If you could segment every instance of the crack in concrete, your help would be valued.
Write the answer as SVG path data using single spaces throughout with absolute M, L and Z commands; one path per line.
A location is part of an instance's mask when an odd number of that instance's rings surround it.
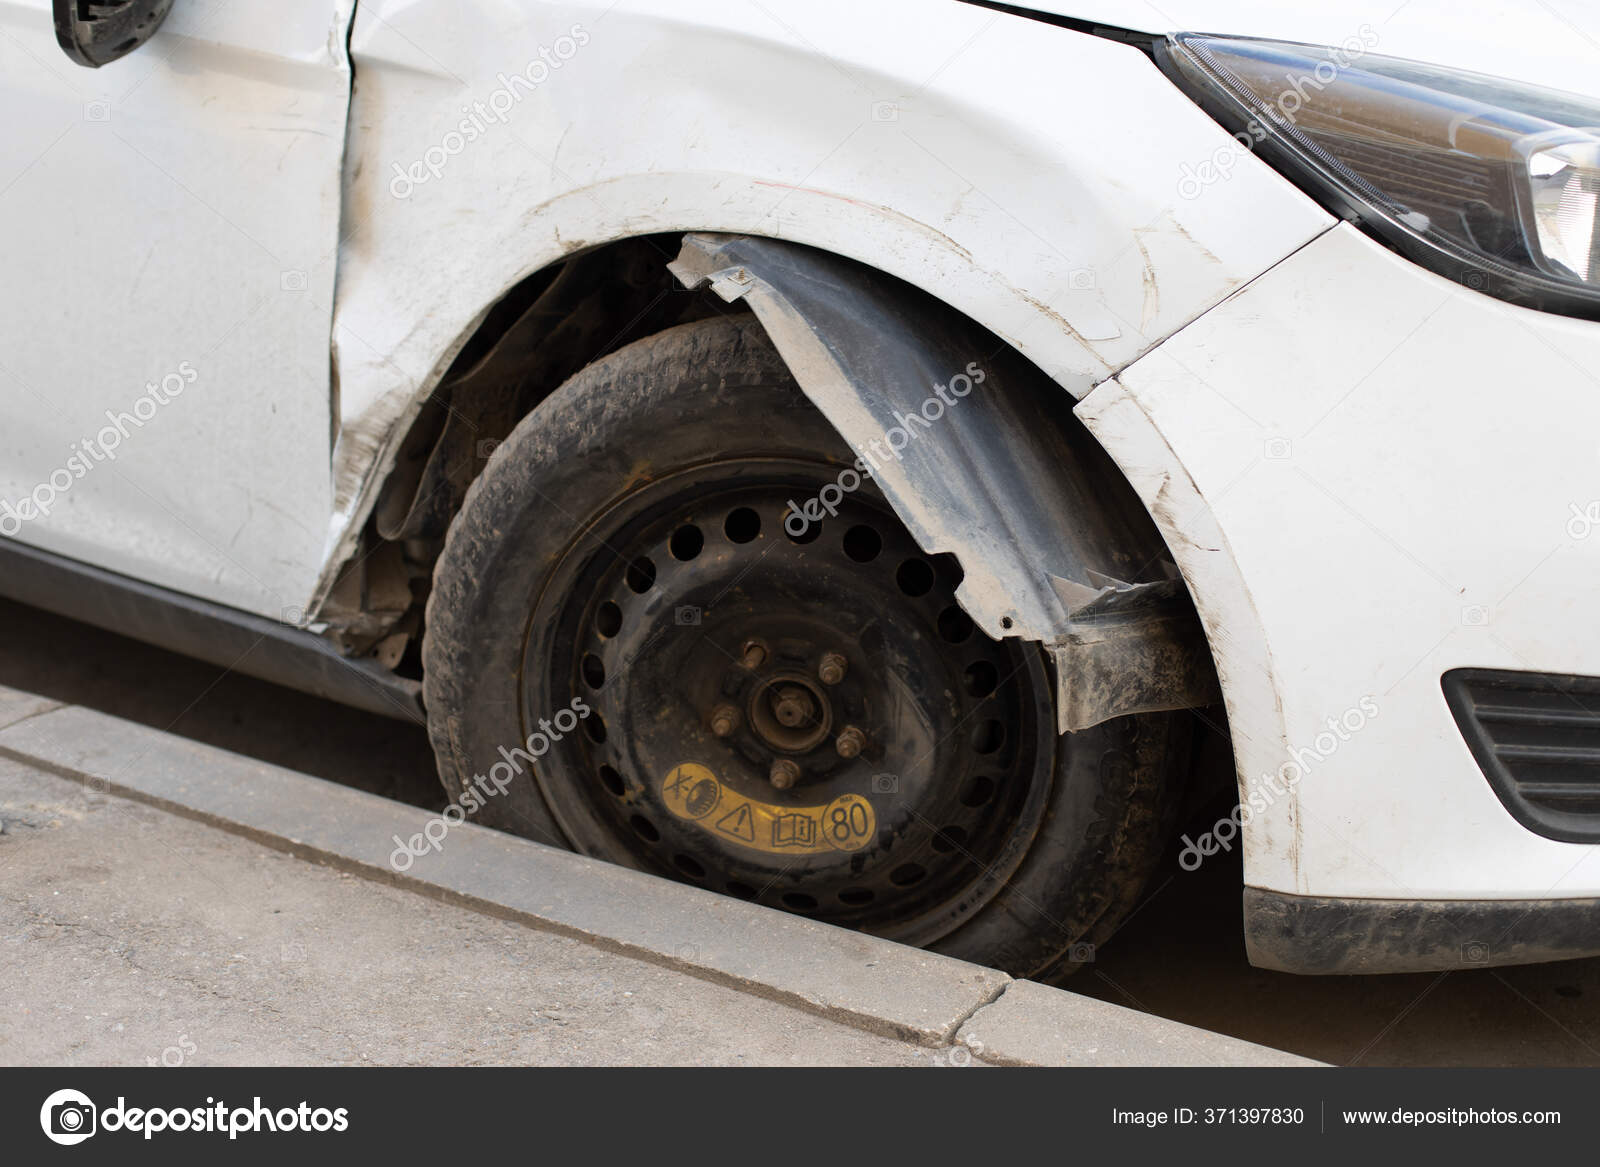
M 937 1048 L 948 1048 L 958 1044 L 956 1040 L 962 1028 L 984 1009 L 998 1002 L 1014 982 L 1014 978 L 1009 978 L 997 986 L 994 991 L 979 1001 L 968 1011 L 956 1018 L 945 1034 L 943 1044 Z

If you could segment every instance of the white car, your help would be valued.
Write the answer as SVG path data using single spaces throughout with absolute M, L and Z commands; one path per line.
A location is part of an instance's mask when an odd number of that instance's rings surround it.
M 429 728 L 455 822 L 465 817 L 616 862 L 1042 978 L 1080 966 L 1133 908 L 1165 847 L 1184 871 L 1242 847 L 1244 933 L 1256 964 L 1307 973 L 1431 969 L 1600 954 L 1600 216 L 1600 16 L 1563 0 L 1316 4 L 1237 0 L 878 0 L 233 0 L 0 0 L 0 320 L 0 593 Z M 1175 826 L 1200 728 L 1226 726 L 1239 781 L 1239 808 L 1205 830 Z M 396 869 L 428 861 L 397 844 Z

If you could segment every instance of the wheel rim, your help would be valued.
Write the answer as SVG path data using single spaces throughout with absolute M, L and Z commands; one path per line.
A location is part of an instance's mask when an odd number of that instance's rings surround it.
M 533 607 L 524 648 L 521 714 L 530 733 L 576 698 L 592 711 L 535 768 L 541 791 L 569 841 L 582 852 L 824 920 L 924 944 L 953 930 L 999 890 L 1026 852 L 1047 799 L 1055 746 L 1045 673 L 1037 651 L 984 637 L 955 603 L 953 560 L 926 556 L 869 488 L 844 497 L 797 538 L 782 523 L 791 501 L 814 498 L 839 475 L 839 466 L 756 458 L 716 462 L 662 478 L 620 499 L 568 548 Z

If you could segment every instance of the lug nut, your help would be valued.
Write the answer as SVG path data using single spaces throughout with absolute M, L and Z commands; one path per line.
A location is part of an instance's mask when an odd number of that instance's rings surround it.
M 742 647 L 741 666 L 748 670 L 758 669 L 765 662 L 767 655 L 767 649 L 764 643 L 757 639 L 752 639 L 745 642 Z
M 843 680 L 847 667 L 847 660 L 843 654 L 831 651 L 823 654 L 818 667 L 818 678 L 826 685 L 837 685 Z
M 792 759 L 782 758 L 774 761 L 769 774 L 769 778 L 773 787 L 780 790 L 787 789 L 793 786 L 800 776 L 800 768 Z
M 861 730 L 853 726 L 847 726 L 841 731 L 836 740 L 836 748 L 838 755 L 845 759 L 853 758 L 859 755 L 866 746 L 866 738 Z
M 709 724 L 712 731 L 717 737 L 726 737 L 730 735 L 737 729 L 739 721 L 738 711 L 732 706 L 727 704 L 723 704 L 718 706 L 712 711 Z

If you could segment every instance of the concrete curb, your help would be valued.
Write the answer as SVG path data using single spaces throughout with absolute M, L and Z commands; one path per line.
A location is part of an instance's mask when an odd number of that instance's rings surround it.
M 997 1000 L 978 1009 L 958 1031 L 957 1042 L 972 1049 L 977 1057 L 997 1065 L 1026 1066 L 1314 1066 L 1322 1063 L 1102 1001 L 1025 980 L 1012 982 Z
M 389 862 L 399 839 L 409 839 L 440 819 L 426 811 L 85 709 L 0 689 L 0 755 L 88 784 L 96 792 L 130 798 L 311 860 L 535 928 L 552 931 L 872 1031 L 936 1047 L 959 1040 L 984 1060 L 1000 1064 L 1310 1065 L 1305 1059 L 1010 977 L 1001 972 L 805 919 L 587 858 L 469 823 L 450 826 L 438 850 L 428 850 L 400 873 Z

